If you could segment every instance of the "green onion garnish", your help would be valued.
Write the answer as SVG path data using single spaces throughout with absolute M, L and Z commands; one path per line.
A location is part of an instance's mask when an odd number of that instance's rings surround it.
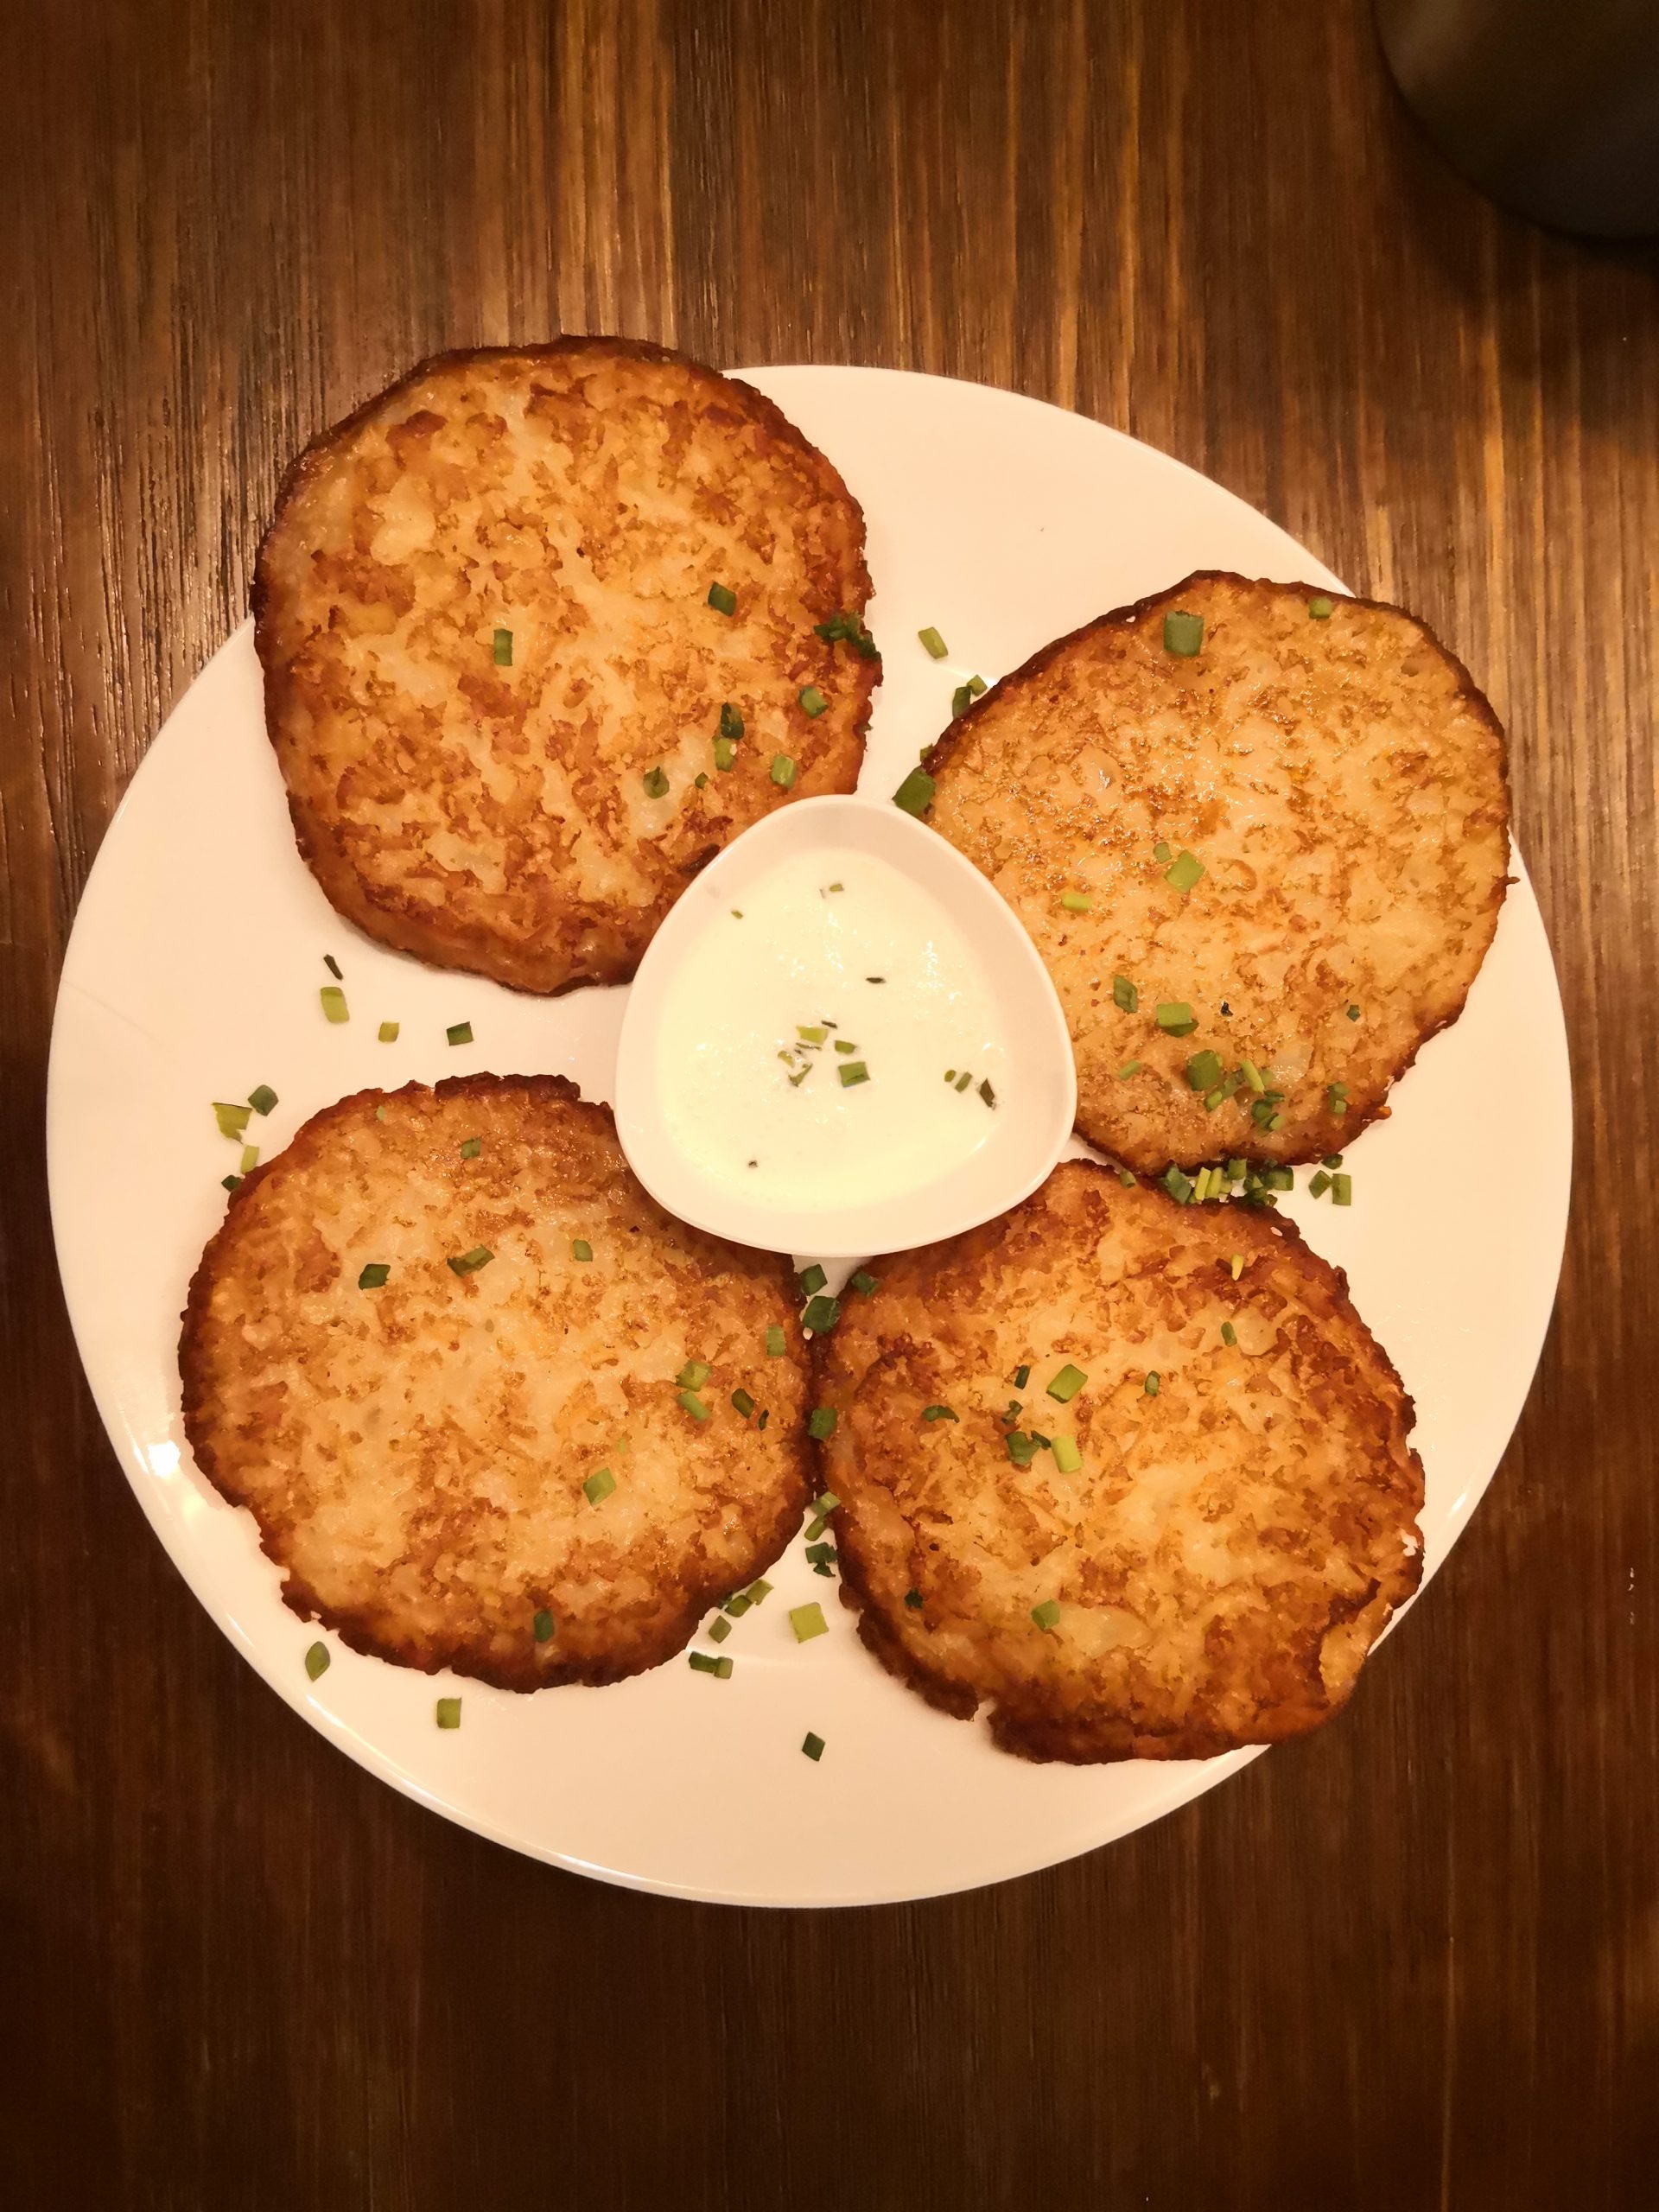
M 1322 1158 L 1321 1165 L 1327 1169 L 1336 1169 L 1343 1166 L 1344 1156 L 1341 1153 L 1334 1153 Z
M 1346 1114 L 1349 1103 L 1346 1086 L 1338 1082 L 1327 1087 L 1327 1103 L 1330 1112 L 1334 1116 L 1339 1117 Z
M 473 1159 L 479 1156 L 482 1149 L 480 1139 L 475 1135 L 461 1141 L 459 1147 L 460 1156 L 464 1159 Z
M 912 1588 L 906 1593 L 904 1603 L 907 1608 L 913 1610 L 922 1610 L 924 1604 L 924 1600 L 919 1592 Z
M 736 613 L 736 595 L 734 590 L 722 583 L 715 582 L 710 586 L 707 597 L 707 603 L 722 614 L 729 616 Z
M 375 1289 L 384 1287 L 389 1278 L 391 1270 L 389 1263 L 366 1263 L 362 1269 L 358 1279 L 358 1287 L 360 1290 Z
M 736 747 L 733 741 L 721 737 L 715 737 L 714 749 L 716 769 L 721 771 L 728 771 L 734 766 Z
M 977 1094 L 989 1109 L 995 1109 L 997 1100 L 991 1083 L 988 1077 L 982 1080 L 977 1088 Z
M 1205 872 L 1204 865 L 1190 850 L 1183 849 L 1166 873 L 1166 880 L 1183 896 L 1191 892 Z
M 721 1679 L 728 1679 L 733 1673 L 734 1662 L 730 1656 L 717 1656 L 693 1651 L 689 1656 L 689 1664 L 692 1670 L 709 1674 Z
M 1189 1087 L 1194 1091 L 1207 1092 L 1219 1083 L 1224 1072 L 1222 1062 L 1218 1054 L 1212 1050 L 1205 1050 L 1192 1057 L 1185 1065 L 1185 1077 Z
M 815 1333 L 824 1333 L 833 1329 L 839 1318 L 839 1302 L 835 1297 L 817 1294 L 809 1300 L 801 1317 L 802 1325 Z
M 825 1740 L 812 1732 L 808 1732 L 802 1742 L 801 1750 L 805 1756 L 815 1762 L 819 1761 L 825 1748 Z
M 879 1287 L 879 1280 L 864 1270 L 858 1270 L 849 1277 L 849 1287 L 861 1294 L 869 1297 Z
M 854 1042 L 837 1039 L 834 1048 L 836 1053 L 845 1055 L 852 1054 L 859 1049 Z
M 816 1515 L 825 1518 L 841 1506 L 842 1502 L 836 1493 L 827 1491 L 812 1502 L 811 1510 Z
M 251 1106 L 214 1102 L 213 1109 L 218 1127 L 221 1135 L 232 1141 L 240 1141 L 251 1116 Z
M 686 1389 L 699 1389 L 710 1376 L 713 1369 L 708 1363 L 697 1361 L 689 1361 L 681 1369 L 675 1378 L 677 1385 Z
M 645 772 L 642 779 L 643 787 L 647 796 L 652 798 L 659 798 L 666 795 L 669 788 L 669 780 L 664 769 L 660 766 Z
M 922 1417 L 925 1422 L 947 1421 L 957 1424 L 959 1421 L 959 1416 L 951 1408 L 942 1404 L 933 1404 L 924 1408 Z
M 461 1256 L 448 1258 L 446 1264 L 459 1276 L 476 1272 L 491 1262 L 494 1255 L 489 1248 L 479 1245 Z
M 718 1614 L 709 1626 L 706 1631 L 709 1640 L 717 1643 L 723 1643 L 732 1632 L 732 1624 L 729 1619 Z
M 1185 612 L 1176 611 L 1166 614 L 1163 626 L 1163 644 L 1166 652 L 1177 657 L 1194 657 L 1199 651 L 1202 644 L 1205 626 L 1203 619 Z
M 609 1467 L 602 1467 L 585 1480 L 582 1486 L 586 1497 L 590 1503 L 597 1504 L 613 1494 L 616 1487 L 615 1479 Z
M 343 981 L 343 972 L 332 954 L 324 954 L 324 963 L 330 974 L 337 982 Z
M 918 631 L 918 635 L 919 641 L 931 657 L 936 659 L 946 658 L 948 654 L 948 646 L 937 627 L 928 626 Z
M 867 1064 L 860 1059 L 843 1063 L 837 1070 L 842 1087 L 852 1087 L 870 1080 Z
M 986 689 L 982 680 L 974 677 L 955 690 L 952 696 L 952 718 L 961 715 Z
M 810 1415 L 807 1425 L 809 1435 L 817 1440 L 824 1440 L 834 1433 L 838 1417 L 836 1408 L 820 1407 L 814 1409 Z
M 1017 1430 L 1012 1430 L 1005 1436 L 1005 1444 L 1010 1461 L 1022 1468 L 1028 1468 L 1032 1464 L 1039 1446 L 1034 1438 Z
M 1311 1178 L 1308 1188 L 1310 1196 L 1316 1200 L 1330 1187 L 1332 1178 L 1322 1168 Z
M 754 1412 L 756 1402 L 750 1394 L 740 1388 L 732 1393 L 730 1402 L 734 1409 L 746 1420 Z
M 746 1592 L 738 1592 L 728 1597 L 723 1603 L 723 1611 L 733 1619 L 741 1618 L 751 1608 L 752 1601 Z
M 693 1388 L 684 1388 L 677 1392 L 677 1400 L 681 1408 L 700 1424 L 712 1418 L 710 1409 Z
M 718 734 L 721 739 L 732 741 L 741 739 L 744 734 L 745 726 L 742 715 L 729 701 L 721 704 L 718 725 Z
M 918 767 L 907 774 L 893 795 L 893 803 L 902 810 L 917 817 L 921 817 L 931 804 L 935 794 L 935 781 L 930 775 Z
M 327 1669 L 331 1662 L 331 1655 L 326 1644 L 320 1641 L 312 1643 L 304 1655 L 304 1667 L 308 1678 L 315 1681 Z
M 1145 1394 L 1149 1396 L 1157 1396 L 1160 1385 L 1160 1376 L 1156 1370 L 1147 1373 L 1143 1387 Z
M 221 1179 L 221 1186 L 228 1192 L 235 1192 L 239 1186 L 244 1178 L 236 1174 L 228 1174 Z
M 791 788 L 796 781 L 797 767 L 793 759 L 781 753 L 774 756 L 771 764 L 770 773 L 772 781 L 779 787 L 786 790 Z
M 769 1325 L 766 1332 L 766 1351 L 768 1357 L 784 1357 L 786 1351 L 785 1332 L 780 1325 Z
M 1027 1384 L 1031 1371 L 1030 1365 L 1022 1363 L 1016 1368 L 1013 1379 L 1015 1389 L 1023 1389 Z
M 1184 1037 L 1191 1033 L 1198 1026 L 1190 1004 L 1178 1001 L 1160 1003 L 1156 1007 L 1155 1019 L 1158 1027 L 1173 1037 Z
M 1126 1170 L 1119 1169 L 1117 1173 L 1117 1179 L 1122 1186 L 1132 1189 L 1136 1187 L 1137 1179 L 1133 1173 Z
M 971 1072 L 964 1072 L 956 1080 L 955 1088 L 958 1093 L 966 1091 L 972 1083 Z
M 379 1024 L 378 1033 L 378 1042 L 390 1043 L 397 1041 L 400 1033 L 400 1022 L 394 1020 L 385 1020 Z
M 709 780 L 707 773 L 700 771 L 693 779 L 693 787 L 699 791 L 706 787 Z
M 1065 1403 L 1073 1399 L 1087 1382 L 1087 1375 L 1074 1364 L 1067 1362 L 1057 1373 L 1046 1388 L 1047 1395 L 1059 1402 Z
M 827 1632 L 827 1624 L 820 1603 L 812 1602 L 791 1610 L 788 1618 L 798 1643 L 804 1643 Z
M 447 1041 L 452 1048 L 474 1043 L 474 1033 L 470 1020 L 448 1027 L 446 1030 Z
M 809 1044 L 820 1046 L 828 1039 L 828 1031 L 827 1027 L 797 1025 L 797 1035 L 798 1039 Z
M 1253 1061 L 1248 1058 L 1242 1058 L 1239 1064 L 1239 1070 L 1246 1084 L 1258 1097 L 1265 1092 L 1265 1084 L 1260 1071 Z
M 814 1263 L 798 1274 L 797 1280 L 803 1295 L 809 1296 L 823 1289 L 827 1282 L 827 1274 L 821 1265 Z
M 830 701 L 817 685 L 808 685 L 798 693 L 798 703 L 804 713 L 813 719 L 820 716 L 827 709 Z
M 512 632 L 509 628 L 497 627 L 493 630 L 493 664 L 510 667 L 512 664 Z
M 1090 894 L 1075 892 L 1068 892 L 1063 894 L 1061 902 L 1064 907 L 1071 912 L 1080 913 L 1092 911 L 1093 899 Z
M 1356 1004 L 1350 1004 L 1345 1010 L 1347 1018 L 1353 1022 L 1358 1021 L 1361 1017 L 1361 1008 Z
M 320 988 L 320 1002 L 326 1019 L 332 1024 L 340 1025 L 349 1020 L 349 1014 L 345 994 L 337 985 L 328 985 Z
M 1334 611 L 1334 603 L 1331 598 L 1319 594 L 1308 601 L 1308 613 L 1311 618 L 1319 621 L 1330 619 Z
M 1289 1166 L 1272 1166 L 1261 1170 L 1261 1179 L 1264 1187 L 1269 1190 L 1294 1190 L 1294 1177 L 1293 1169 Z M 1269 1127 L 1276 1126 L 1274 1122 L 1269 1122 Z
M 772 1593 L 772 1585 L 763 1577 L 748 1586 L 745 1594 L 753 1605 L 759 1605 Z
M 1154 861 L 1161 864 L 1168 862 L 1171 858 L 1171 849 L 1166 842 L 1160 840 L 1153 847 L 1153 855 Z
M 239 1173 L 245 1177 L 257 1166 L 259 1157 L 258 1147 L 245 1146 L 242 1150 L 239 1161 Z
M 442 1730 L 458 1730 L 461 1725 L 461 1700 L 460 1697 L 439 1698 L 435 1703 L 435 1720 L 437 1727 Z
M 1114 1003 L 1120 1010 L 1131 1014 L 1138 1011 L 1139 997 L 1137 987 L 1127 978 L 1121 976 L 1114 976 L 1112 991 Z
M 1351 1176 L 1347 1173 L 1335 1174 L 1332 1179 L 1332 1194 L 1333 1205 L 1347 1206 L 1351 1204 Z
M 1117 1071 L 1117 1079 L 1125 1080 L 1141 1071 L 1144 1065 L 1140 1059 L 1133 1059 L 1124 1064 Z
M 833 1564 L 838 1556 L 836 1547 L 832 1543 L 815 1541 L 809 1542 L 805 1548 L 805 1556 L 809 1562 L 816 1566 Z
M 578 1238 L 572 1240 L 571 1252 L 573 1259 L 579 1262 L 590 1262 L 593 1258 L 593 1251 L 591 1244 L 588 1240 Z
M 1179 1204 L 1185 1205 L 1192 1199 L 1195 1185 L 1173 1161 L 1160 1181 L 1169 1195 Z
M 1031 1609 L 1030 1618 L 1042 1631 L 1050 1632 L 1057 1626 L 1060 1617 L 1061 1609 L 1057 1600 L 1048 1599 Z
M 261 1084 L 250 1095 L 248 1103 L 252 1110 L 263 1116 L 268 1116 L 279 1102 L 277 1096 L 268 1085 Z
M 532 1620 L 532 1634 L 536 1643 L 543 1643 L 551 1640 L 555 1634 L 555 1618 L 550 1610 L 540 1609 L 534 1613 Z
M 1220 1327 L 1220 1334 L 1223 1344 L 1230 1348 L 1236 1344 L 1236 1332 L 1231 1321 L 1224 1321 Z

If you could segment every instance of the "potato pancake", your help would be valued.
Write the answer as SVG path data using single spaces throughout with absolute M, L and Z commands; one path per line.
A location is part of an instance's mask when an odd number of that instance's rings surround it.
M 353 1649 L 431 1672 L 442 1667 L 518 1691 L 562 1682 L 607 1683 L 655 1665 L 683 1648 L 704 1610 L 759 1575 L 797 1530 L 808 1495 L 807 1369 L 786 1262 L 728 1245 L 678 1224 L 645 1196 L 626 1167 L 608 1114 L 560 1078 L 479 1076 L 391 1093 L 360 1092 L 318 1114 L 238 1189 L 191 1285 L 181 1346 L 185 1428 L 200 1468 L 228 1500 L 251 1509 L 295 1611 L 327 1623 Z M 767 1331 L 776 1328 L 787 1351 L 768 1357 Z
M 1394 1370 L 1349 1303 L 1344 1280 L 1272 1213 L 1236 1205 L 1185 1206 L 1088 1162 L 1069 1162 L 1012 1213 L 950 1242 L 870 1263 L 880 1287 L 850 1303 L 819 1357 L 818 1400 L 838 1416 L 823 1452 L 846 1598 L 876 1656 L 938 1707 L 965 1718 L 987 1700 L 996 1741 L 1028 1758 L 1075 1762 L 1202 1757 L 1306 1732 L 1344 1704 L 1369 1648 L 1421 1577 L 1421 1465 L 1408 1442 L 1414 1411 Z
M 1386 605 L 1205 572 L 1052 643 L 970 707 L 931 749 L 932 823 L 1004 893 L 1042 952 L 1065 1007 L 1077 1055 L 1079 1133 L 1142 1173 L 1226 1157 L 1295 1163 L 1339 1147 L 1375 1116 L 1425 1040 L 1457 1019 L 1491 943 L 1507 881 L 1509 807 L 1503 730 L 1467 672 L 1414 617 Z
M 862 513 L 833 467 L 760 392 L 658 346 L 620 340 L 569 338 L 545 346 L 448 353 L 427 362 L 309 446 L 289 471 L 258 558 L 253 602 L 267 712 L 300 849 L 335 908 L 372 937 L 427 960 L 538 992 L 628 977 L 664 916 L 692 876 L 741 830 L 788 799 L 854 789 L 880 661 L 861 620 L 869 592 Z

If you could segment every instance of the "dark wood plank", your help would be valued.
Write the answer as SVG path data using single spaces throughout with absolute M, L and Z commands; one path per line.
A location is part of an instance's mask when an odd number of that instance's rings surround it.
M 1 2175 L 18 2204 L 448 2206 L 484 2201 L 955 2208 L 1014 2203 L 1631 2206 L 1650 2190 L 1659 2024 L 1658 1455 L 1645 1390 L 1655 1343 L 1659 961 L 1659 302 L 1652 251 L 1583 248 L 1499 215 L 1440 165 L 1391 97 L 1361 9 L 995 0 L 953 9 L 862 0 L 424 1 L 12 4 L 0 136 L 0 596 L 7 638 L 0 770 L 0 1367 L 9 1422 L 0 1571 Z M 97 1427 L 57 1297 L 42 1187 L 41 1089 L 55 969 L 92 855 L 148 738 L 244 606 L 251 556 L 280 466 L 298 442 L 424 350 L 568 328 L 623 328 L 726 361 L 868 359 L 989 379 L 1076 406 L 1176 453 L 1272 512 L 1360 587 L 1419 607 L 1484 678 L 1510 727 L 1520 823 L 1567 994 L 1579 1117 L 1578 1193 L 1558 1320 L 1520 1433 L 1471 1534 L 1341 1724 L 1122 1847 L 994 1893 L 826 1917 L 696 1910 L 585 1885 L 479 1843 L 369 1782 L 270 1699 L 200 1614 L 148 1534 Z

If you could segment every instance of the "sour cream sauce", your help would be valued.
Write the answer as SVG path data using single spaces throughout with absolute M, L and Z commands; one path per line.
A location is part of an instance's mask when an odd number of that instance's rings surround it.
M 851 849 L 804 851 L 777 863 L 738 894 L 738 906 L 711 919 L 681 962 L 662 1006 L 657 1065 L 665 1126 L 686 1158 L 714 1178 L 766 1203 L 869 1204 L 912 1190 L 964 1162 L 991 1138 L 1009 1078 L 1006 1040 L 993 995 L 969 945 L 934 896 L 881 859 Z

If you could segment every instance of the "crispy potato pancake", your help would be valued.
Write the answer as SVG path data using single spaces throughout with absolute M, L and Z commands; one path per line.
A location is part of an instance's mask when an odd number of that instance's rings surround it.
M 931 749 L 932 823 L 979 867 L 1014 906 L 1049 966 L 1075 1042 L 1080 1134 L 1143 1173 L 1231 1156 L 1295 1163 L 1340 1147 L 1376 1116 L 1425 1040 L 1456 1019 L 1490 944 L 1506 885 L 1509 810 L 1503 731 L 1466 671 L 1417 620 L 1394 607 L 1205 572 L 1052 644 L 972 705 Z M 1166 647 L 1166 615 L 1199 617 L 1203 640 L 1188 656 Z
M 478 1076 L 392 1093 L 361 1092 L 319 1114 L 238 1190 L 191 1285 L 181 1348 L 185 1427 L 200 1469 L 229 1500 L 252 1510 L 293 1610 L 334 1628 L 352 1648 L 431 1672 L 443 1667 L 517 1691 L 563 1682 L 606 1683 L 655 1665 L 682 1649 L 706 1608 L 760 1574 L 798 1529 L 808 1491 L 807 1369 L 786 1263 L 701 1236 L 664 1214 L 632 1179 L 605 1110 L 560 1078 Z M 696 1395 L 708 1419 L 683 1404 L 676 1376 L 692 1361 L 712 1370 Z M 790 1356 L 767 1358 L 765 1335 L 783 1328 Z M 729 1402 L 743 1387 L 758 1404 L 747 1419 Z M 553 1633 L 537 1640 L 537 1613 L 551 1614 Z
M 539 992 L 627 977 L 685 883 L 735 835 L 786 799 L 854 789 L 880 660 L 814 628 L 862 611 L 869 594 L 862 512 L 832 467 L 760 393 L 660 347 L 624 340 L 571 338 L 543 347 L 450 353 L 428 361 L 309 447 L 289 471 L 258 558 L 253 602 L 270 730 L 300 848 L 334 906 L 372 937 L 429 961 Z M 734 594 L 734 613 L 709 603 L 712 586 Z
M 851 1302 L 819 1357 L 818 1399 L 839 1414 L 825 1454 L 846 1601 L 860 1609 L 862 1638 L 890 1670 L 961 1718 L 988 1700 L 993 1733 L 1003 1748 L 1036 1760 L 1200 1758 L 1308 1731 L 1345 1703 L 1370 1646 L 1421 1577 L 1421 1465 L 1408 1442 L 1414 1412 L 1395 1371 L 1349 1303 L 1344 1280 L 1271 1213 L 1232 1206 L 1185 1207 L 1088 1162 L 1073 1161 L 1012 1213 L 950 1242 L 870 1263 L 879 1289 Z

